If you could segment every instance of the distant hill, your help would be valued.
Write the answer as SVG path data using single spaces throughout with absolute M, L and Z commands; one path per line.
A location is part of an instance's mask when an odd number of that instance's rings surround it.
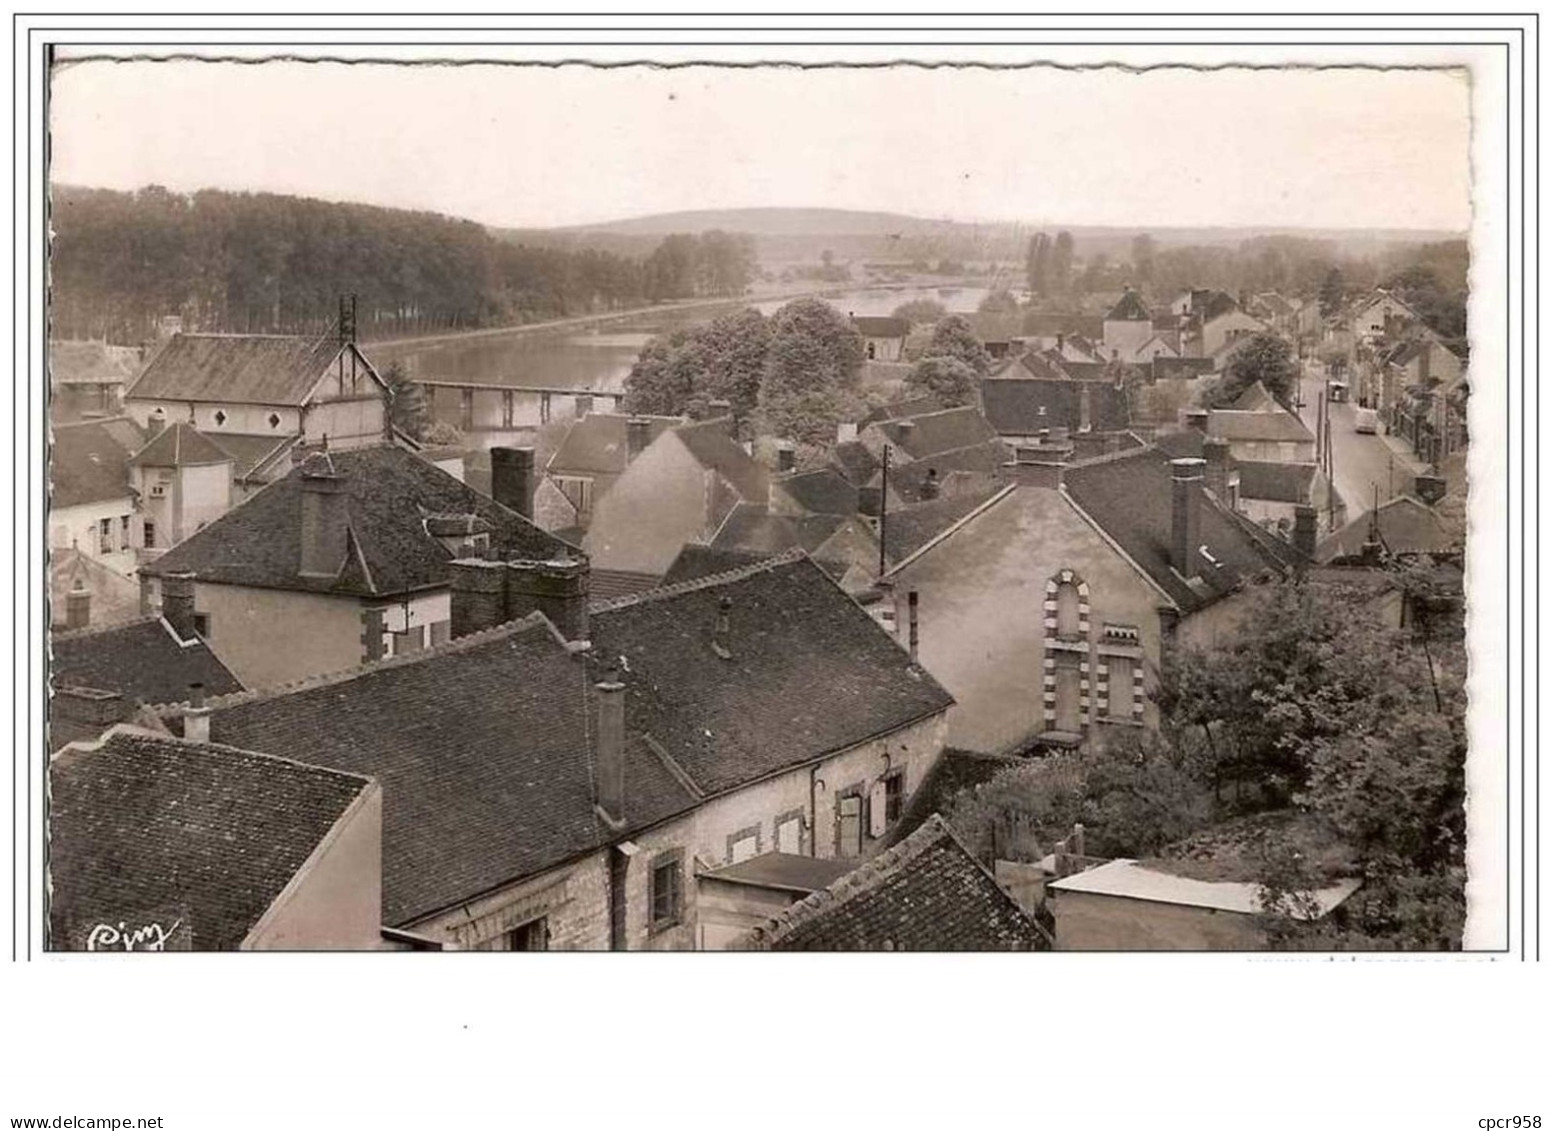
M 697 233 L 717 229 L 754 235 L 763 262 L 815 260 L 826 249 L 842 260 L 940 258 L 1021 260 L 1031 234 L 1064 230 L 1062 224 L 983 223 L 919 217 L 896 213 L 820 208 L 746 208 L 662 213 L 602 223 L 547 229 L 491 229 L 498 238 L 534 246 L 591 247 L 623 254 L 647 254 L 663 236 L 677 232 Z M 1329 241 L 1343 254 L 1364 255 L 1393 244 L 1433 242 L 1463 238 L 1463 233 L 1419 230 L 1315 229 L 1281 227 L 1126 227 L 1066 225 L 1080 254 L 1125 258 L 1135 235 L 1150 233 L 1159 247 L 1182 246 L 1235 247 L 1247 240 L 1272 236 Z

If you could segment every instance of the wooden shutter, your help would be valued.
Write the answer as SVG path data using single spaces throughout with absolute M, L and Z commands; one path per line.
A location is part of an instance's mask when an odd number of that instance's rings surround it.
M 888 820 L 887 789 L 884 781 L 881 779 L 871 787 L 868 797 L 868 823 L 869 835 L 875 839 L 881 838 L 887 830 Z

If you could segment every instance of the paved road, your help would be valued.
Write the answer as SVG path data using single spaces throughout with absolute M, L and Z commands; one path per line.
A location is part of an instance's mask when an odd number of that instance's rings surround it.
M 1401 441 L 1379 435 L 1359 434 L 1354 429 L 1355 407 L 1351 402 L 1330 405 L 1335 488 L 1346 508 L 1346 521 L 1350 521 L 1374 507 L 1376 486 L 1380 503 L 1410 489 L 1412 478 L 1425 469 L 1404 447 Z M 1320 395 L 1325 383 L 1324 368 L 1317 362 L 1307 361 L 1303 377 L 1301 417 L 1315 431 Z

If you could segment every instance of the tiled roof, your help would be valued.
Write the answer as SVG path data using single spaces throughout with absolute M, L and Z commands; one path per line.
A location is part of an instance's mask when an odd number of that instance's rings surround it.
M 676 427 L 674 433 L 703 467 L 716 472 L 730 483 L 742 499 L 765 501 L 768 491 L 768 476 L 765 469 L 728 435 L 730 423 L 725 417 Z
M 145 442 L 143 432 L 131 419 L 119 418 L 54 426 L 49 453 L 49 470 L 52 507 L 60 508 L 129 497 L 128 462 L 131 454 Z
M 689 543 L 685 545 L 663 578 L 662 585 L 667 587 L 726 573 L 762 562 L 772 555 L 754 551 Z
M 983 381 L 981 388 L 982 405 L 985 416 L 1000 435 L 1033 435 L 1044 429 L 1062 426 L 1076 433 L 1082 421 L 1081 400 L 1086 395 L 1089 400 L 1091 429 L 1111 432 L 1127 427 L 1129 418 L 1124 391 L 1115 385 L 1099 382 L 1079 382 L 1068 380 L 1024 380 L 1004 379 Z
M 1208 420 L 1209 435 L 1232 441 L 1313 442 L 1313 434 L 1300 418 L 1280 408 L 1274 411 L 1212 410 Z
M 957 472 L 977 476 L 986 483 L 999 478 L 1010 459 L 1009 449 L 1001 440 L 996 438 L 964 448 L 935 453 L 909 463 L 893 465 L 890 470 L 889 485 L 891 492 L 908 505 L 924 501 L 923 488 L 932 471 L 936 471 L 940 484 L 946 488 L 948 479 Z
M 163 428 L 128 460 L 131 465 L 153 467 L 172 467 L 233 462 L 233 457 L 214 441 L 186 422 L 180 421 Z
M 214 700 L 211 723 L 214 740 L 287 755 L 378 779 L 384 790 L 384 922 L 398 926 L 604 846 L 614 836 L 595 811 L 592 746 L 594 673 L 569 651 L 541 616 L 534 616 L 411 655 L 271 692 Z M 628 832 L 690 808 L 694 800 L 648 745 L 633 737 L 626 750 Z M 642 730 L 628 714 L 627 725 L 635 736 Z
M 53 634 L 52 641 L 51 681 L 54 688 L 85 687 L 120 693 L 129 703 L 159 704 L 186 700 L 192 683 L 202 683 L 211 696 L 241 691 L 243 686 L 199 638 L 181 643 L 162 617 L 152 615 L 121 624 Z
M 625 415 L 594 412 L 574 422 L 561 444 L 549 461 L 546 470 L 552 474 L 617 474 L 624 471 L 629 459 L 626 423 L 632 418 Z M 664 430 L 684 422 L 678 417 L 652 416 L 643 418 L 649 422 L 648 442 L 655 440 Z
M 1011 488 L 1004 485 L 990 485 L 964 494 L 941 498 L 888 512 L 886 522 L 886 551 L 890 563 L 900 563 Z
M 852 858 L 826 858 L 771 852 L 700 874 L 704 877 L 724 882 L 783 891 L 809 893 L 823 889 L 856 867 L 860 861 Z
M 623 570 L 590 569 L 589 586 L 589 599 L 604 600 L 626 596 L 656 588 L 663 582 L 655 575 Z
M 1012 380 L 1025 376 L 1040 380 L 1058 380 L 1071 379 L 1071 374 L 1065 366 L 1073 363 L 1066 361 L 1053 349 L 1039 351 L 1031 350 L 1020 356 L 1018 360 L 1019 370 L 1012 370 Z
M 810 513 L 832 515 L 855 515 L 858 508 L 858 489 L 834 468 L 823 468 L 818 470 L 793 474 L 776 478 L 772 485 L 779 488 L 797 504 Z
M 879 463 L 868 448 L 859 441 L 845 441 L 834 446 L 831 451 L 831 460 L 850 483 L 858 487 L 867 485 L 878 471 Z
M 941 817 L 934 815 L 909 837 L 824 888 L 808 896 L 753 932 L 743 944 L 750 949 L 805 951 L 1025 951 L 1052 949 L 1049 935 L 1004 892 L 992 876 L 955 837 Z
M 591 617 L 592 654 L 601 661 L 619 661 L 627 687 L 629 725 L 652 734 L 709 795 L 795 767 L 946 710 L 953 698 L 810 560 L 800 555 L 784 555 L 745 570 L 595 607 Z M 726 660 L 711 646 L 722 600 L 729 599 Z
M 887 440 L 913 459 L 920 459 L 997 439 L 997 434 L 976 406 L 964 406 L 956 408 L 929 412 L 908 417 L 913 427 L 905 428 L 901 418 L 881 422 L 875 426 Z
M 1364 513 L 1321 541 L 1316 550 L 1315 560 L 1322 564 L 1361 555 L 1364 542 L 1368 540 L 1372 522 L 1377 528 L 1380 543 L 1387 553 L 1399 555 L 1449 553 L 1462 549 L 1462 538 L 1433 508 L 1412 496 L 1402 495 L 1388 501 L 1372 512 Z
M 1316 467 L 1312 464 L 1303 464 L 1242 460 L 1236 462 L 1240 477 L 1239 496 L 1244 499 L 1301 504 L 1310 504 Z
M 880 406 L 869 411 L 858 423 L 859 430 L 883 421 L 912 417 L 926 413 L 942 411 L 944 406 L 938 399 L 930 395 L 923 395 Z
M 114 346 L 92 341 L 50 341 L 47 348 L 46 363 L 52 384 L 123 385 L 132 380 L 140 365 L 138 350 L 132 347 Z
M 857 332 L 865 337 L 885 339 L 903 339 L 910 333 L 911 323 L 904 319 L 889 317 L 861 316 L 852 316 L 851 321 Z
M 1250 524 L 1220 506 L 1204 491 L 1201 498 L 1200 537 L 1216 564 L 1203 561 L 1200 573 L 1206 588 L 1200 592 L 1180 579 L 1170 565 L 1173 493 L 1170 459 L 1156 448 L 1145 448 L 1135 453 L 1068 468 L 1064 480 L 1066 491 L 1079 508 L 1107 534 L 1183 611 L 1190 612 L 1227 593 L 1248 578 L 1285 568 L 1288 555 L 1279 555 L 1272 539 L 1257 534 Z
M 343 348 L 333 336 L 318 338 L 236 335 L 178 334 L 155 356 L 125 396 L 131 399 L 156 399 L 241 404 L 301 406 Z
M 1259 412 L 1280 410 L 1280 406 L 1259 379 L 1245 388 L 1227 408 L 1237 411 L 1248 411 Z
M 193 950 L 235 950 L 337 823 L 371 785 L 365 778 L 251 752 L 117 729 L 96 748 L 68 748 L 50 766 L 49 861 L 51 947 L 84 948 L 84 936 L 94 924 L 159 913 L 185 920 Z
M 721 549 L 734 549 L 769 555 L 796 548 L 812 552 L 837 531 L 847 521 L 843 516 L 826 514 L 797 517 L 770 513 L 763 505 L 740 503 L 732 510 L 711 542 L 712 546 Z
M 371 596 L 390 595 L 447 584 L 453 552 L 426 531 L 424 520 L 428 515 L 475 514 L 491 524 L 491 547 L 537 560 L 581 553 L 416 455 L 397 447 L 380 446 L 327 453 L 326 460 L 341 479 L 349 530 L 359 551 L 354 564 L 335 577 L 300 576 L 302 471 L 300 465 L 143 568 L 149 574 L 192 570 L 203 581 L 260 587 Z
M 1151 315 L 1146 305 L 1136 291 L 1127 290 L 1105 316 L 1105 321 L 1146 321 L 1151 323 Z

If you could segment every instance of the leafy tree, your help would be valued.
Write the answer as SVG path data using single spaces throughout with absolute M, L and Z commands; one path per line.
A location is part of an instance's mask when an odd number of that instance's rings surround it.
M 917 362 L 905 379 L 906 387 L 914 394 L 931 394 L 947 408 L 975 403 L 980 384 L 980 377 L 972 367 L 956 357 L 932 356 Z
M 625 394 L 622 406 L 626 412 L 635 414 L 674 415 L 684 413 L 691 399 L 700 392 L 703 373 L 700 352 L 687 331 L 681 330 L 652 338 L 642 349 L 624 383 Z
M 1276 400 L 1289 407 L 1297 398 L 1299 371 L 1290 343 L 1277 334 L 1261 333 L 1255 335 L 1235 352 L 1229 362 L 1225 376 L 1215 394 L 1215 402 L 1220 405 L 1230 403 L 1248 387 L 1259 381 Z
M 1346 282 L 1342 272 L 1338 267 L 1332 266 L 1321 281 L 1318 298 L 1321 316 L 1328 318 L 1334 316 L 1343 306 L 1346 296 Z
M 1072 271 L 1074 256 L 1074 241 L 1070 233 L 1062 230 L 1057 236 L 1052 254 L 1049 287 L 1050 293 L 1063 294 L 1068 293 L 1072 280 Z
M 1393 292 L 1417 312 L 1426 325 L 1445 338 L 1454 341 L 1465 340 L 1467 327 L 1467 293 L 1463 286 L 1460 290 L 1447 290 L 1441 283 L 1434 269 L 1422 264 L 1415 264 L 1387 279 L 1382 286 Z
M 794 439 L 809 439 L 824 434 L 833 437 L 835 427 L 854 405 L 864 357 L 864 342 L 848 319 L 822 300 L 807 298 L 791 301 L 778 310 L 770 319 L 770 337 L 761 384 L 760 407 L 771 430 Z
M 983 313 L 1008 313 L 1017 311 L 1019 307 L 1017 299 L 1005 288 L 990 290 L 978 305 L 978 312 Z
M 423 387 L 412 380 L 403 365 L 396 361 L 381 374 L 387 386 L 387 407 L 392 427 L 413 439 L 422 440 L 428 424 L 428 413 Z
M 1134 237 L 1131 244 L 1131 262 L 1139 283 L 1147 284 L 1152 280 L 1156 250 L 1156 242 L 1150 234 L 1143 233 Z
M 1050 237 L 1041 231 L 1030 238 L 1026 259 L 1026 271 L 1028 284 L 1032 294 L 1045 295 L 1050 289 L 1052 261 L 1052 247 Z
M 948 311 L 941 303 L 927 299 L 916 299 L 896 307 L 890 317 L 907 321 L 913 324 L 934 324 L 948 315 Z
M 924 358 L 954 358 L 971 368 L 978 377 L 984 377 L 990 370 L 991 360 L 967 319 L 960 315 L 951 315 L 936 324 L 924 351 Z

